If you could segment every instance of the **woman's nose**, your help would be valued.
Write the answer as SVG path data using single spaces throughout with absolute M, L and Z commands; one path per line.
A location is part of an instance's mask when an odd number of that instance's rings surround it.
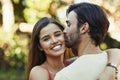
M 51 43 L 54 44 L 52 43 L 57 43 L 59 41 L 54 37 L 52 37 L 52 39 Z

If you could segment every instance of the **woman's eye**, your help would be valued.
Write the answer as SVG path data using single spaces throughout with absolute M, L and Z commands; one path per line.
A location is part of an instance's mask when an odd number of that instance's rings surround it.
M 44 38 L 43 41 L 48 41 L 50 39 L 48 38 Z
M 55 36 L 58 37 L 62 35 L 62 33 L 56 33 Z

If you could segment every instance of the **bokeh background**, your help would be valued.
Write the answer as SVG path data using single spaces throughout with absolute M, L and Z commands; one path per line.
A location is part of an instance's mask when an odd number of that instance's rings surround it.
M 66 18 L 66 14 L 65 14 L 67 7 L 71 4 L 85 1 L 97 4 L 103 8 L 106 12 L 108 16 L 110 23 L 110 27 L 106 39 L 105 37 L 105 41 L 100 45 L 101 49 L 116 48 L 120 48 L 120 0 L 0 0 L 0 80 L 25 80 L 25 70 L 28 52 L 30 43 L 31 33 L 34 25 L 37 21 L 39 19 L 46 16 L 54 18 L 58 20 L 64 25 L 66 26 L 65 22 Z

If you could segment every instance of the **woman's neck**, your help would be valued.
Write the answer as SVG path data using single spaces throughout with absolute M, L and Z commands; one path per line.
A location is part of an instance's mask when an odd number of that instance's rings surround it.
M 44 62 L 45 65 L 48 69 L 53 77 L 54 79 L 54 77 L 58 71 L 59 71 L 65 67 L 62 59 L 56 58 L 58 59 L 53 58 L 51 59 L 47 59 L 45 63 Z

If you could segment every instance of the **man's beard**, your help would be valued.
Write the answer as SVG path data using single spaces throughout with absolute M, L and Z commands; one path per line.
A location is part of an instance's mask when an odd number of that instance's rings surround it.
M 65 45 L 66 43 L 66 47 L 71 48 L 75 48 L 73 47 L 77 46 L 77 44 L 80 40 L 80 32 L 78 31 L 70 35 L 69 36 L 65 35 L 65 41 L 66 39 Z

